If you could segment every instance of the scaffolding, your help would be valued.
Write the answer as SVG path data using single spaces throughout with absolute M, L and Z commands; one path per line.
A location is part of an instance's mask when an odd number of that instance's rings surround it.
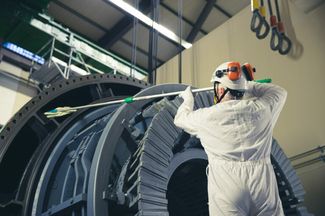
M 105 73 L 120 74 L 147 81 L 147 72 L 140 68 L 111 53 L 104 49 L 85 39 L 56 23 L 47 16 L 43 14 L 38 15 L 42 20 L 33 18 L 30 22 L 31 25 L 41 30 L 51 36 L 50 40 L 35 53 L 45 59 L 45 63 L 40 68 L 31 67 L 30 72 L 30 78 L 40 83 L 47 84 L 52 82 L 60 77 L 68 79 L 72 76 L 76 76 L 87 75 L 97 73 L 103 74 Z

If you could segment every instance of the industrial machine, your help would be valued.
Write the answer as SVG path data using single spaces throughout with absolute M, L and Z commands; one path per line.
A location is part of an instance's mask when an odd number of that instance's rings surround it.
M 208 215 L 207 194 L 207 180 L 205 172 L 207 161 L 207 157 L 198 139 L 189 135 L 173 124 L 173 118 L 182 99 L 176 96 L 140 101 L 129 104 L 107 106 L 80 110 L 70 115 L 49 119 L 44 116 L 44 112 L 56 107 L 65 105 L 74 106 L 120 99 L 129 96 L 141 96 L 185 90 L 186 86 L 179 84 L 169 84 L 153 86 L 134 78 L 111 74 L 99 74 L 76 77 L 56 82 L 28 102 L 2 129 L 0 135 L 0 215 L 97 215 L 106 216 L 119 215 L 123 216 L 134 215 Z M 272 146 L 272 161 L 278 182 L 279 190 L 286 215 L 308 215 L 306 208 L 302 206 L 304 190 L 294 170 L 275 139 Z M 195 109 L 213 105 L 213 93 L 202 92 L 195 95 Z

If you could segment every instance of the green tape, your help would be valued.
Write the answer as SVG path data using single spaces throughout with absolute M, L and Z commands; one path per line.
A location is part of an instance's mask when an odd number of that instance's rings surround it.
M 127 97 L 129 98 L 125 98 L 124 101 L 126 103 L 132 103 L 133 101 L 133 97 Z
M 254 80 L 255 82 L 262 83 L 271 83 L 272 81 L 272 79 L 270 78 L 265 78 L 267 79 Z

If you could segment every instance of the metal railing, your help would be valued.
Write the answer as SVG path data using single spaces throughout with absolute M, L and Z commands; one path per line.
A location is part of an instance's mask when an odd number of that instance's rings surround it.
M 292 163 L 294 168 L 297 169 L 314 164 L 320 162 L 325 162 L 325 153 L 324 155 L 325 149 L 325 145 L 321 146 L 319 146 L 313 149 L 307 151 L 300 154 L 298 154 L 289 158 Z M 316 156 L 313 156 L 318 153 L 320 153 L 320 155 Z M 295 162 L 298 161 L 297 163 Z M 304 160 L 305 159 L 307 160 Z
M 146 80 L 148 75 L 146 71 L 115 55 L 74 33 L 55 22 L 49 17 L 43 14 L 39 14 L 39 19 L 33 18 L 30 22 L 31 25 L 40 30 L 46 33 L 52 37 L 46 44 L 40 48 L 36 54 L 41 56 L 52 64 L 55 64 L 64 78 L 68 78 L 70 74 L 71 66 L 77 67 L 79 71 L 83 73 L 82 75 L 93 73 L 117 73 L 134 77 L 141 80 Z M 54 61 L 58 59 L 66 63 L 62 65 L 59 61 Z

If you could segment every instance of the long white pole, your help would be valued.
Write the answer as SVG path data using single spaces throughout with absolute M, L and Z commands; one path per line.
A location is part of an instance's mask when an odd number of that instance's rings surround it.
M 124 99 L 117 100 L 99 103 L 85 105 L 81 106 L 71 107 L 58 107 L 50 111 L 44 113 L 48 118 L 52 118 L 65 115 L 70 113 L 75 112 L 80 109 L 96 107 L 123 103 L 131 103 L 135 101 L 145 100 L 150 99 L 164 97 L 178 95 L 184 91 L 178 91 L 176 92 L 172 92 L 145 96 L 133 97 L 128 97 Z M 194 89 L 191 91 L 194 93 L 200 92 L 209 91 L 213 90 L 213 87 L 208 87 L 204 88 Z M 265 79 L 261 80 L 255 80 L 256 82 L 263 83 L 270 83 L 272 79 Z

